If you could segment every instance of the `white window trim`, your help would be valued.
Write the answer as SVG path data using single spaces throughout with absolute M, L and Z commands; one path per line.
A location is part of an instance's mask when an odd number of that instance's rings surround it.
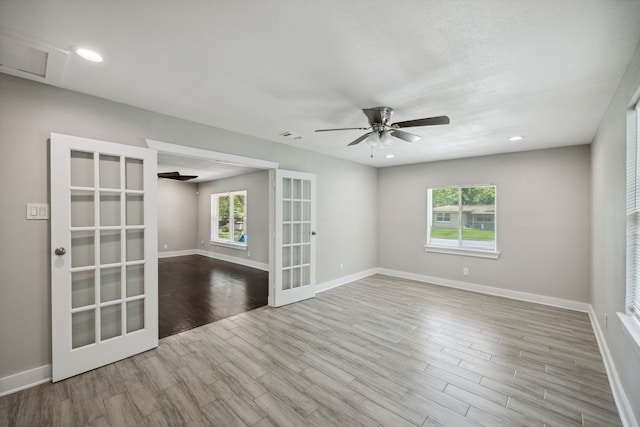
M 211 229 L 210 244 L 236 249 L 247 250 L 248 246 L 248 242 L 240 243 L 242 242 L 236 242 L 232 240 L 225 240 L 217 239 L 218 231 L 218 201 L 220 196 L 233 196 L 241 194 L 245 196 L 245 207 L 244 211 L 245 225 L 246 227 L 247 215 L 247 190 L 239 190 L 237 191 L 214 193 L 211 194 Z M 230 221 L 233 225 L 233 216 L 230 212 Z M 232 206 L 232 202 L 230 200 L 230 206 Z
M 640 101 L 637 101 L 635 107 L 627 112 L 627 188 L 627 205 L 626 209 L 627 221 L 627 262 L 625 312 L 617 312 L 624 333 L 629 339 L 636 353 L 640 356 L 640 313 L 633 313 L 633 307 L 637 299 L 637 295 L 640 291 L 640 285 L 637 274 L 640 266 L 636 265 L 638 247 L 640 243 L 636 240 L 640 238 L 628 228 L 637 222 L 637 217 L 640 210 L 640 158 L 638 151 L 640 147 Z M 630 235 L 634 235 L 632 239 L 628 239 Z
M 428 243 L 429 241 L 432 222 L 440 222 L 433 219 L 433 214 L 427 214 L 427 234 L 426 236 L 427 242 L 424 246 L 425 252 L 437 253 L 482 258 L 498 260 L 500 253 L 497 249 L 497 201 L 498 197 L 496 192 L 496 199 L 494 203 L 495 210 L 494 217 L 494 238 L 496 250 L 486 250 L 460 247 L 440 246 Z M 436 188 L 463 188 L 489 186 L 497 187 L 495 184 L 475 184 L 471 185 L 458 185 L 439 187 Z M 427 196 L 428 201 L 427 212 L 432 212 L 432 199 L 429 195 L 429 191 L 435 188 L 429 188 Z M 459 226 L 461 226 L 462 217 L 461 206 L 461 200 L 459 200 L 459 206 L 458 218 Z M 462 197 L 459 193 L 459 199 Z

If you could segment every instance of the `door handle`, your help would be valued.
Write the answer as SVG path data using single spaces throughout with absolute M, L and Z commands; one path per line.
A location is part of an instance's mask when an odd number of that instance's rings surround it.
M 63 247 L 57 247 L 54 252 L 55 254 L 60 256 L 66 254 L 66 249 Z
M 315 231 L 311 231 L 311 235 L 314 236 L 316 235 L 316 232 Z

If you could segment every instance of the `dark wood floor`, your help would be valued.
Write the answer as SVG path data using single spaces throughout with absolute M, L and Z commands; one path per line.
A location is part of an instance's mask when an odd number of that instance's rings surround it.
M 268 304 L 268 272 L 199 255 L 184 256 L 159 259 L 159 337 L 163 338 L 260 307 Z

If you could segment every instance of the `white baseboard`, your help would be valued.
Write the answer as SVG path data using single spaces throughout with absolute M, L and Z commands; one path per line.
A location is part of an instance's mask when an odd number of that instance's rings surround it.
M 589 313 L 590 309 L 590 304 L 576 301 L 534 294 L 518 291 L 459 281 L 400 271 L 383 268 L 378 268 L 377 273 L 381 274 L 443 286 L 472 291 L 485 294 L 498 296 L 535 303 Z
M 11 394 L 18 391 L 51 381 L 51 365 L 46 365 L 32 369 L 15 374 L 6 377 L 0 378 L 0 397 Z
M 158 258 L 178 257 L 179 256 L 193 255 L 198 254 L 198 250 L 196 249 L 191 249 L 189 250 L 172 251 L 162 252 L 158 252 Z
M 237 264 L 258 269 L 265 271 L 270 271 L 269 264 L 268 264 L 244 258 L 236 257 L 224 254 L 199 249 L 195 251 L 197 254 Z
M 342 277 L 318 284 L 316 284 L 316 291 L 321 292 L 343 285 L 354 281 L 359 280 L 377 273 L 377 269 L 373 269 L 365 270 L 364 271 L 348 275 Z
M 611 386 L 613 396 L 622 422 L 625 427 L 639 427 L 638 420 L 636 420 L 631 404 L 621 384 L 619 376 L 612 357 L 607 345 L 606 341 L 593 306 L 590 305 L 589 315 L 604 364 L 607 375 Z

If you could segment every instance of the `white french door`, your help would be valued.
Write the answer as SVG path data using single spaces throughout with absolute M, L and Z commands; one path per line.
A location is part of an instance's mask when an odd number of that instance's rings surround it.
M 52 133 L 50 143 L 51 221 L 52 377 L 55 382 L 156 347 L 158 343 L 157 273 L 157 249 L 156 152 L 150 149 Z
M 315 194 L 316 178 L 314 174 L 282 170 L 278 168 L 275 175 L 276 184 L 275 199 L 275 225 L 276 229 L 275 256 L 275 285 L 274 306 L 280 306 L 313 297 L 316 295 L 315 277 Z

